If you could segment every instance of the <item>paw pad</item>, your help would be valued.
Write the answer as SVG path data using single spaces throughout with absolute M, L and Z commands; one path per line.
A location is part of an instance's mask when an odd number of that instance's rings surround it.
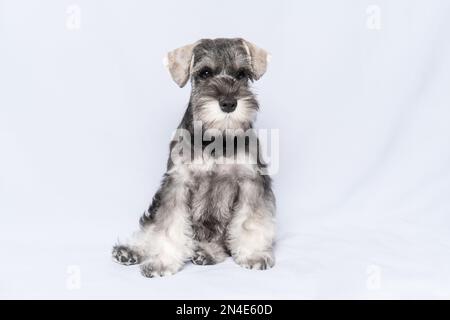
M 139 262 L 139 256 L 129 248 L 125 246 L 115 246 L 113 249 L 112 254 L 113 260 L 118 263 L 124 265 L 131 265 L 138 264 Z
M 191 260 L 193 264 L 200 265 L 210 265 L 214 264 L 214 261 L 212 257 L 205 252 L 201 250 L 194 252 L 194 255 Z

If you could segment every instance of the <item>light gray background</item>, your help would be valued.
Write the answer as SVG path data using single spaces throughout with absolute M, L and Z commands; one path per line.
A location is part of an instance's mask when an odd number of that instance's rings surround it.
M 342 1 L 112 1 L 0 0 L 0 251 L 0 298 L 385 298 L 450 297 L 450 216 L 450 4 L 447 0 Z M 110 262 L 110 250 L 117 237 L 126 238 L 137 226 L 139 216 L 146 209 L 164 171 L 170 135 L 181 118 L 189 96 L 189 88 L 178 89 L 161 63 L 165 52 L 205 37 L 243 37 L 270 51 L 273 58 L 266 75 L 254 85 L 262 105 L 257 127 L 280 129 L 280 170 L 274 177 L 278 208 L 277 267 L 265 272 L 247 271 L 229 261 L 212 267 L 188 266 L 176 276 L 158 279 L 144 279 L 134 267 L 126 268 Z M 81 8 L 81 29 L 67 29 L 67 7 L 73 3 Z M 381 10 L 381 30 L 367 28 L 368 5 L 377 5 Z M 74 269 L 82 286 L 73 286 Z

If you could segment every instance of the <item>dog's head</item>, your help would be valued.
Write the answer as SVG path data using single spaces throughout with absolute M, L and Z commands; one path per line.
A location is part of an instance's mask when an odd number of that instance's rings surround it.
M 172 77 L 181 88 L 191 79 L 192 88 L 191 97 L 191 105 L 194 121 L 201 121 L 205 128 L 230 129 L 249 128 L 256 116 L 258 105 L 254 95 L 250 90 L 249 83 L 260 78 L 265 73 L 270 55 L 266 51 L 243 39 L 220 39 L 203 39 L 193 44 L 187 45 L 169 52 L 166 57 L 165 62 Z

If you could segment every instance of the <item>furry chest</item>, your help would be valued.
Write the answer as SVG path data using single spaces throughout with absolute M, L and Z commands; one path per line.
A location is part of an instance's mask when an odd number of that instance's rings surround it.
M 232 216 L 233 208 L 238 195 L 238 180 L 236 176 L 232 174 L 225 174 L 215 171 L 207 171 L 205 172 L 198 172 L 194 175 L 191 187 L 189 190 L 190 199 L 189 200 L 194 232 L 194 237 L 198 240 L 221 240 L 225 235 L 227 226 Z
M 182 164 L 174 167 L 171 172 L 172 175 L 177 177 L 177 181 L 183 181 L 187 189 L 188 195 L 188 206 L 193 228 L 195 239 L 201 241 L 215 241 L 223 239 L 226 235 L 226 229 L 233 215 L 235 205 L 239 197 L 239 186 L 242 181 L 249 179 L 254 179 L 257 174 L 257 169 L 256 165 L 245 163 L 231 163 L 224 159 L 209 158 L 209 159 Z

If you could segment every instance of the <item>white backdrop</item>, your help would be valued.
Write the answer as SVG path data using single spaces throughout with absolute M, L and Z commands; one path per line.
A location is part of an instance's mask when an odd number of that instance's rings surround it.
M 0 251 L 0 298 L 450 298 L 450 2 L 446 0 L 237 1 L 202 1 L 0 0 Z M 189 96 L 189 88 L 178 89 L 160 62 L 165 52 L 203 37 L 244 37 L 273 53 L 267 74 L 254 85 L 262 105 L 257 127 L 280 129 L 280 170 L 274 177 L 278 208 L 277 266 L 269 271 L 260 272 L 241 269 L 230 260 L 212 267 L 188 266 L 177 275 L 158 279 L 141 278 L 136 267 L 127 268 L 111 263 L 110 250 L 118 236 L 125 238 L 138 226 L 138 218 L 148 205 L 164 171 L 170 135 L 181 118 Z

